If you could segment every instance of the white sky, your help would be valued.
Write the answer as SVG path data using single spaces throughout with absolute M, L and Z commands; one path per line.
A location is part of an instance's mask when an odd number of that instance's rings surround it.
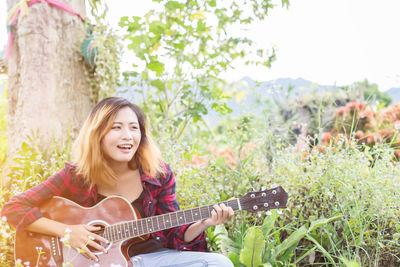
M 257 46 L 266 47 L 277 46 L 277 59 L 272 65 L 271 69 L 259 67 L 255 68 L 248 67 L 238 64 L 235 69 L 223 76 L 231 81 L 246 76 L 262 81 L 288 77 L 293 78 L 303 78 L 320 84 L 329 85 L 335 84 L 340 85 L 350 84 L 367 78 L 370 82 L 377 83 L 380 89 L 384 91 L 392 87 L 400 87 L 400 0 L 292 0 L 288 10 L 279 7 L 271 11 L 265 22 L 254 25 L 249 34 L 256 42 Z M 144 6 L 145 1 L 131 0 L 107 0 L 109 7 L 110 25 L 116 26 L 120 16 L 143 15 L 149 7 Z M 5 12 L 5 1 L 0 1 L 0 47 L 4 47 L 6 43 Z M 121 66 L 126 69 L 127 64 Z

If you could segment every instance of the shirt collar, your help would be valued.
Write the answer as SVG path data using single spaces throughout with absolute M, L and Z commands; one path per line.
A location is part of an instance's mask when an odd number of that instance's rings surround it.
M 160 187 L 161 187 L 161 184 L 159 179 L 158 178 L 154 178 L 149 176 L 144 173 L 141 167 L 140 166 L 139 170 L 141 178 L 142 184 L 143 182 L 147 183 Z

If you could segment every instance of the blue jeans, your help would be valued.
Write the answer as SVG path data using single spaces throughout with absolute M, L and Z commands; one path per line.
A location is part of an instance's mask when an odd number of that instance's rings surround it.
M 232 262 L 228 258 L 221 254 L 207 252 L 187 251 L 179 251 L 171 249 L 162 249 L 152 253 L 144 254 L 140 254 L 133 257 L 131 259 L 135 267 L 212 267 L 210 266 L 219 267 L 233 267 Z

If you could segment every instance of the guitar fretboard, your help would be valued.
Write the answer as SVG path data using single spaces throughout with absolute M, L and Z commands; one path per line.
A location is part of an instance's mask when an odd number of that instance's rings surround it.
M 187 224 L 211 217 L 211 212 L 213 209 L 213 205 L 208 205 L 195 208 L 168 213 L 132 221 L 125 222 L 112 225 L 106 227 L 102 236 L 111 242 L 115 242 L 132 238 L 163 230 Z M 224 202 L 220 202 L 230 207 L 235 211 L 240 209 L 239 199 L 235 199 Z

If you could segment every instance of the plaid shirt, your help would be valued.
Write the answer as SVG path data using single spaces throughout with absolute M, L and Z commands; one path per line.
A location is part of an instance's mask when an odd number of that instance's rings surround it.
M 96 204 L 98 200 L 97 185 L 90 188 L 76 174 L 74 166 L 70 163 L 66 163 L 65 168 L 56 173 L 40 184 L 12 198 L 9 202 L 5 204 L 0 215 L 6 216 L 8 222 L 18 230 L 22 230 L 27 226 L 43 216 L 38 207 L 44 201 L 56 196 L 60 196 L 71 200 L 84 207 L 90 207 Z M 140 170 L 142 184 L 145 195 L 143 204 L 145 217 L 172 212 L 179 210 L 179 205 L 176 198 L 175 187 L 175 178 L 173 172 L 167 164 L 163 163 L 166 166 L 167 173 L 158 178 L 149 177 Z M 188 250 L 207 251 L 207 245 L 204 232 L 189 243 L 184 242 L 184 234 L 190 224 L 153 233 L 153 238 L 160 241 L 164 247 L 180 250 Z

